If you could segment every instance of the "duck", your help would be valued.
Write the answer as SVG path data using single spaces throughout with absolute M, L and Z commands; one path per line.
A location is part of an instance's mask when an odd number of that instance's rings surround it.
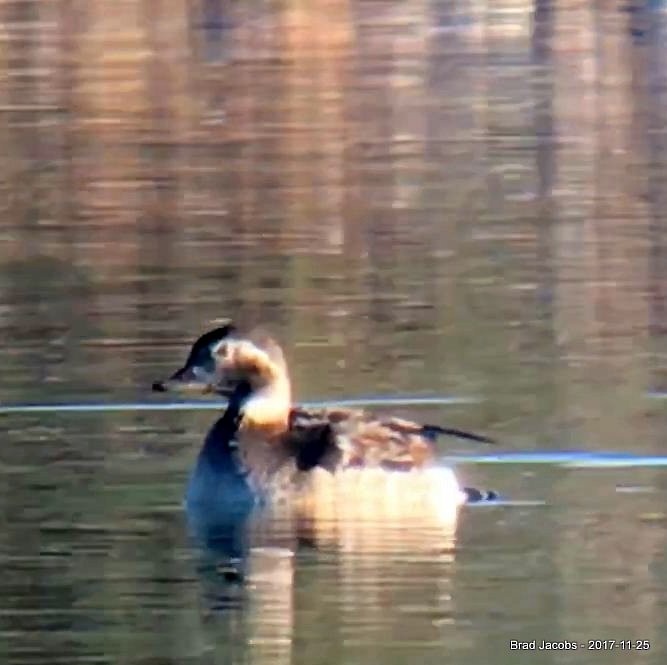
M 430 472 L 436 463 L 435 441 L 440 435 L 447 435 L 482 443 L 496 443 L 490 437 L 459 429 L 419 423 L 393 416 L 381 417 L 365 410 L 350 408 L 308 408 L 293 405 L 290 376 L 283 349 L 273 337 L 258 328 L 243 334 L 231 321 L 201 335 L 192 345 L 184 365 L 168 378 L 154 383 L 153 390 L 161 392 L 212 394 L 227 398 L 234 413 L 234 428 L 226 413 L 213 427 L 206 440 L 204 449 L 219 438 L 226 447 L 232 438 L 239 454 L 239 463 L 257 489 L 281 482 L 290 485 L 310 472 L 323 471 L 338 477 L 366 472 Z M 495 498 L 495 493 L 469 488 L 460 488 L 451 469 L 441 469 L 441 481 L 450 486 L 454 500 L 461 503 Z

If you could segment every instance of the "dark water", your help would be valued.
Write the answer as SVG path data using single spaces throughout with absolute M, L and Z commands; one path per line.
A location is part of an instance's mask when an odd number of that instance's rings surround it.
M 665 387 L 666 18 L 660 1 L 599 10 L 574 2 L 499 3 L 496 9 L 450 1 L 414 2 L 122 2 L 50 2 L 1 5 L 0 104 L 0 255 L 0 404 L 87 401 L 115 403 L 148 399 L 148 386 L 181 362 L 188 343 L 219 316 L 269 325 L 285 345 L 298 399 L 331 399 L 378 394 L 471 396 L 478 403 L 397 408 L 402 415 L 488 432 L 508 451 L 577 450 L 660 455 L 666 450 L 664 405 L 645 394 Z M 397 521 L 355 530 L 354 525 L 301 525 L 285 519 L 251 518 L 242 531 L 250 550 L 246 585 L 208 568 L 188 540 L 182 503 L 185 483 L 213 412 L 1 413 L 0 663 L 298 663 L 663 662 L 667 653 L 667 476 L 664 468 L 567 468 L 554 464 L 460 464 L 458 474 L 465 484 L 496 489 L 511 500 L 505 505 L 464 507 L 453 531 Z M 616 640 L 615 649 L 520 653 L 510 650 L 510 641 Z M 477 451 L 449 441 L 442 453 Z M 626 650 L 645 639 L 649 650 Z

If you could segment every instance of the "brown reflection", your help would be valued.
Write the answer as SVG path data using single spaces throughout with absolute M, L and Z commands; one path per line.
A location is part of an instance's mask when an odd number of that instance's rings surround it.
M 368 498 L 346 504 L 336 520 L 336 536 L 340 614 L 338 626 L 347 658 L 368 658 L 380 662 L 397 649 L 414 650 L 417 656 L 428 645 L 440 643 L 440 624 L 454 616 L 454 602 L 451 592 L 452 565 L 454 554 L 457 508 L 432 485 L 421 478 L 398 478 L 387 500 L 375 495 L 371 484 Z M 327 531 L 334 525 L 324 525 Z
M 458 510 L 447 490 L 448 473 L 437 471 L 417 473 L 356 472 L 333 481 L 325 472 L 315 477 L 296 503 L 272 507 L 271 514 L 253 526 L 251 540 L 259 545 L 250 548 L 248 585 L 249 619 L 253 636 L 248 643 L 252 659 L 258 662 L 268 654 L 286 663 L 294 648 L 303 658 L 308 656 L 307 644 L 318 644 L 333 656 L 353 658 L 366 654 L 380 659 L 397 646 L 419 650 L 439 642 L 442 622 L 450 622 L 455 610 L 450 581 L 454 554 L 456 525 Z
M 4 320 L 5 337 L 14 341 L 7 346 L 8 351 L 2 368 L 4 394 L 13 393 L 15 399 L 32 400 L 36 388 L 48 397 L 60 394 L 63 384 L 77 384 L 80 395 L 99 388 L 99 375 L 91 370 L 87 361 L 93 359 L 81 347 L 81 341 L 95 332 L 96 327 L 90 316 L 94 308 L 93 290 L 90 271 L 74 268 L 67 260 L 47 255 L 31 254 L 25 258 L 0 264 L 0 298 L 13 303 Z M 122 365 L 108 369 L 116 380 L 121 382 L 124 372 Z
M 634 163 L 644 158 L 634 111 L 636 91 L 633 74 L 635 56 L 626 13 L 613 14 L 596 8 L 573 5 L 556 13 L 553 49 L 555 80 L 554 122 L 560 137 L 566 139 L 556 162 L 555 197 L 559 210 L 554 239 L 556 275 L 555 310 L 555 333 L 566 377 L 561 392 L 567 419 L 582 426 L 580 436 L 604 442 L 604 446 L 625 445 L 619 434 L 628 422 L 641 429 L 645 415 L 639 399 L 650 382 L 647 363 L 642 360 L 647 345 L 649 322 L 648 218 L 642 182 L 635 175 Z
M 352 27 L 349 3 L 345 1 L 336 3 L 315 0 L 308 3 L 286 3 L 279 27 L 283 34 L 281 51 L 288 63 L 285 85 L 285 129 L 283 133 L 284 151 L 292 167 L 282 175 L 283 187 L 295 194 L 286 201 L 286 232 L 293 237 L 309 238 L 316 253 L 340 253 L 344 240 L 345 201 L 348 169 L 349 128 L 346 105 L 350 85 L 348 60 L 352 47 Z M 326 30 L 320 29 L 324 20 L 328 26 Z
M 653 225 L 641 185 L 645 167 L 654 193 L 662 170 L 658 127 L 660 11 L 648 23 L 632 12 L 537 2 L 533 34 L 529 8 L 516 6 L 508 13 L 451 3 L 413 3 L 409 9 L 390 3 L 231 3 L 221 0 L 181 3 L 124 1 L 112 12 L 105 3 L 73 1 L 38 5 L 6 3 L 2 9 L 9 38 L 2 84 L 8 100 L 3 183 L 9 194 L 0 254 L 4 259 L 49 254 L 90 270 L 100 302 L 96 312 L 105 338 L 123 345 L 135 364 L 176 351 L 152 347 L 222 315 L 279 326 L 305 394 L 413 390 L 505 393 L 486 402 L 486 416 L 506 426 L 548 427 L 556 432 L 588 422 L 583 438 L 605 439 L 639 419 L 637 407 L 613 409 L 619 416 L 605 431 L 596 431 L 597 412 L 618 400 L 608 391 L 587 388 L 621 384 L 638 395 L 650 378 L 642 355 L 648 340 L 649 292 L 659 292 L 659 200 L 652 194 Z M 644 42 L 636 40 L 637 24 L 650 26 Z M 602 400 L 581 399 L 577 386 Z M 653 72 L 650 86 L 641 83 L 645 71 Z M 140 381 L 141 370 L 124 372 Z
M 665 272 L 667 245 L 665 234 L 664 215 L 667 208 L 667 180 L 664 165 L 667 159 L 667 136 L 664 130 L 666 97 L 667 93 L 665 38 L 667 34 L 667 17 L 657 3 L 652 8 L 637 6 L 630 27 L 641 31 L 641 41 L 644 45 L 644 49 L 637 48 L 634 73 L 637 81 L 636 98 L 636 114 L 639 127 L 644 130 L 645 159 L 650 166 L 646 191 L 650 215 L 649 238 L 650 243 L 649 286 L 650 310 L 653 343 L 657 353 L 664 354 L 667 284 Z M 664 367 L 661 362 L 654 373 L 653 387 L 659 390 L 667 389 Z
M 252 550 L 249 557 L 248 594 L 247 592 L 248 654 L 250 662 L 261 664 L 272 663 L 287 665 L 292 662 L 295 617 L 294 592 L 294 553 L 288 549 L 277 547 L 259 547 Z

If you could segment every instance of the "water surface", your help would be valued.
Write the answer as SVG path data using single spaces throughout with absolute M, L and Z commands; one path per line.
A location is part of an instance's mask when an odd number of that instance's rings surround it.
M 665 389 L 665 17 L 663 3 L 605 9 L 573 3 L 379 2 L 122 2 L 6 3 L 0 9 L 0 189 L 0 376 L 0 492 L 3 507 L 0 534 L 0 660 L 9 663 L 405 663 L 664 662 L 667 651 L 666 495 L 664 400 L 646 398 Z M 319 530 L 284 519 L 250 518 L 241 530 L 248 553 L 248 583 L 239 585 L 225 569 L 211 569 L 188 539 L 182 502 L 187 477 L 214 413 L 209 410 L 114 410 L 106 406 L 149 401 L 148 387 L 182 362 L 190 342 L 220 316 L 270 327 L 286 347 L 298 400 L 334 400 L 373 396 L 459 396 L 463 402 L 391 405 L 402 416 L 485 432 L 498 437 L 506 464 L 482 463 L 485 451 L 457 442 L 443 442 L 442 455 L 455 456 L 463 484 L 499 490 L 506 503 L 464 507 L 453 530 L 393 520 L 356 531 L 347 523 Z M 650 640 L 644 651 L 511 652 L 510 640 Z M 642 465 L 613 468 L 596 457 L 563 464 L 563 451 L 640 456 Z M 9 412 L 11 404 L 101 404 L 102 412 Z

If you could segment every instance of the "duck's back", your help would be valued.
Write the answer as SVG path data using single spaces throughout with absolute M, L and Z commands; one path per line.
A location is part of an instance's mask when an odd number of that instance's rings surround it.
M 313 410 L 299 408 L 291 410 L 289 431 L 285 438 L 297 443 L 294 448 L 305 452 L 310 448 L 320 450 L 325 463 L 320 465 L 331 470 L 362 467 L 398 470 L 407 470 L 425 467 L 434 457 L 432 428 L 398 418 L 381 418 L 362 410 L 329 409 Z

